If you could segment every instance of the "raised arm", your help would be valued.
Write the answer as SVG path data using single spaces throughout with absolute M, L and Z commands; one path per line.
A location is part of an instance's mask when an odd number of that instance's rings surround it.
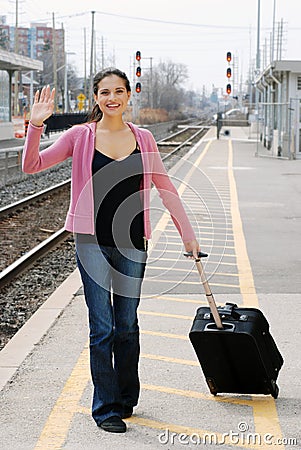
M 41 94 L 39 90 L 35 93 L 34 99 L 34 103 L 32 107 L 30 120 L 33 125 L 38 127 L 43 125 L 43 123 L 46 119 L 52 115 L 54 109 L 55 87 L 50 91 L 50 85 L 42 87 Z
M 67 130 L 51 145 L 46 149 L 40 152 L 40 140 L 43 129 L 43 122 L 52 115 L 54 108 L 55 89 L 50 90 L 49 86 L 42 88 L 41 93 L 38 90 L 35 95 L 31 113 L 31 117 L 24 146 L 22 158 L 22 170 L 26 173 L 35 173 L 49 168 L 65 160 L 72 155 L 73 143 Z

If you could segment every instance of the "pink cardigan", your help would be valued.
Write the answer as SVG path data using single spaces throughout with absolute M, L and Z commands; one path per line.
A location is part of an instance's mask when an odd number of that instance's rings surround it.
M 35 173 L 46 169 L 72 157 L 71 196 L 69 210 L 67 214 L 65 225 L 66 230 L 77 233 L 94 234 L 94 209 L 92 175 L 92 162 L 95 146 L 95 140 L 96 122 L 73 126 L 65 131 L 55 142 L 46 149 L 39 153 L 40 139 L 42 132 L 42 127 L 36 127 L 30 123 L 28 129 L 27 136 L 24 147 L 22 161 L 22 168 L 25 173 Z M 184 209 L 176 189 L 169 178 L 165 169 L 153 136 L 148 130 L 140 128 L 131 123 L 127 124 L 134 134 L 141 151 L 144 172 L 142 185 L 144 210 L 144 230 L 146 239 L 151 238 L 150 209 L 150 195 L 152 183 L 156 186 L 163 203 L 170 213 L 183 241 L 187 242 L 195 239 L 195 235 Z

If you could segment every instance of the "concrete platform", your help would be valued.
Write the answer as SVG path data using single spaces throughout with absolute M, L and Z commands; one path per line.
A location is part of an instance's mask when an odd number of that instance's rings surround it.
M 248 306 L 259 306 L 269 319 L 271 330 L 285 361 L 278 380 L 280 394 L 277 400 L 267 396 L 228 395 L 213 397 L 209 393 L 188 336 L 195 310 L 206 302 L 193 263 L 182 256 L 183 247 L 169 216 L 165 214 L 155 191 L 152 198 L 154 233 L 139 312 L 141 335 L 140 375 L 142 386 L 140 401 L 132 417 L 127 419 L 128 431 L 125 435 L 107 433 L 97 428 L 90 415 L 91 395 L 92 391 L 89 370 L 87 312 L 76 270 L 0 353 L 1 405 L 0 439 L 2 447 L 8 450 L 50 449 L 161 449 L 199 448 L 248 449 L 301 449 L 300 430 L 301 397 L 299 348 L 301 335 L 298 318 L 301 311 L 300 268 L 301 162 L 255 157 L 256 144 L 242 128 L 232 128 L 229 136 L 215 140 L 215 129 L 210 130 L 200 143 L 172 169 L 171 175 L 182 197 L 191 220 L 196 228 L 203 250 L 210 254 L 205 266 L 218 304 L 229 301 Z

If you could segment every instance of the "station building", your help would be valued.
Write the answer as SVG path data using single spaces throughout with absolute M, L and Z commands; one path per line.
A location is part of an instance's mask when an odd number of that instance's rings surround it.
M 14 137 L 14 130 L 12 120 L 12 84 L 13 75 L 15 71 L 43 71 L 43 62 L 28 57 L 4 50 L 0 48 L 0 140 L 10 139 Z
M 301 61 L 293 60 L 281 60 L 273 62 L 262 71 L 256 80 L 256 87 L 259 92 L 258 115 L 258 130 L 261 140 L 266 148 L 271 151 L 272 156 L 285 157 L 291 159 L 301 159 Z

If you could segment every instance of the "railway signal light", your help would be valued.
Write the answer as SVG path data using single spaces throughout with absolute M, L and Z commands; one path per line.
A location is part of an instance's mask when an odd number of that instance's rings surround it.
M 137 93 L 140 93 L 141 91 L 141 84 L 142 83 L 138 82 L 136 84 L 136 89 L 135 89 Z
M 139 77 L 141 76 L 141 68 L 139 65 L 136 70 L 136 76 Z
M 227 68 L 227 78 L 229 78 L 230 79 L 232 74 L 231 69 L 232 68 Z
M 136 51 L 136 60 L 139 61 L 141 60 L 141 52 L 140 51 Z
M 226 58 L 229 63 L 231 62 L 232 58 L 231 52 L 227 52 L 227 57 Z
M 231 84 L 227 84 L 226 89 L 226 91 L 228 95 L 231 94 Z

